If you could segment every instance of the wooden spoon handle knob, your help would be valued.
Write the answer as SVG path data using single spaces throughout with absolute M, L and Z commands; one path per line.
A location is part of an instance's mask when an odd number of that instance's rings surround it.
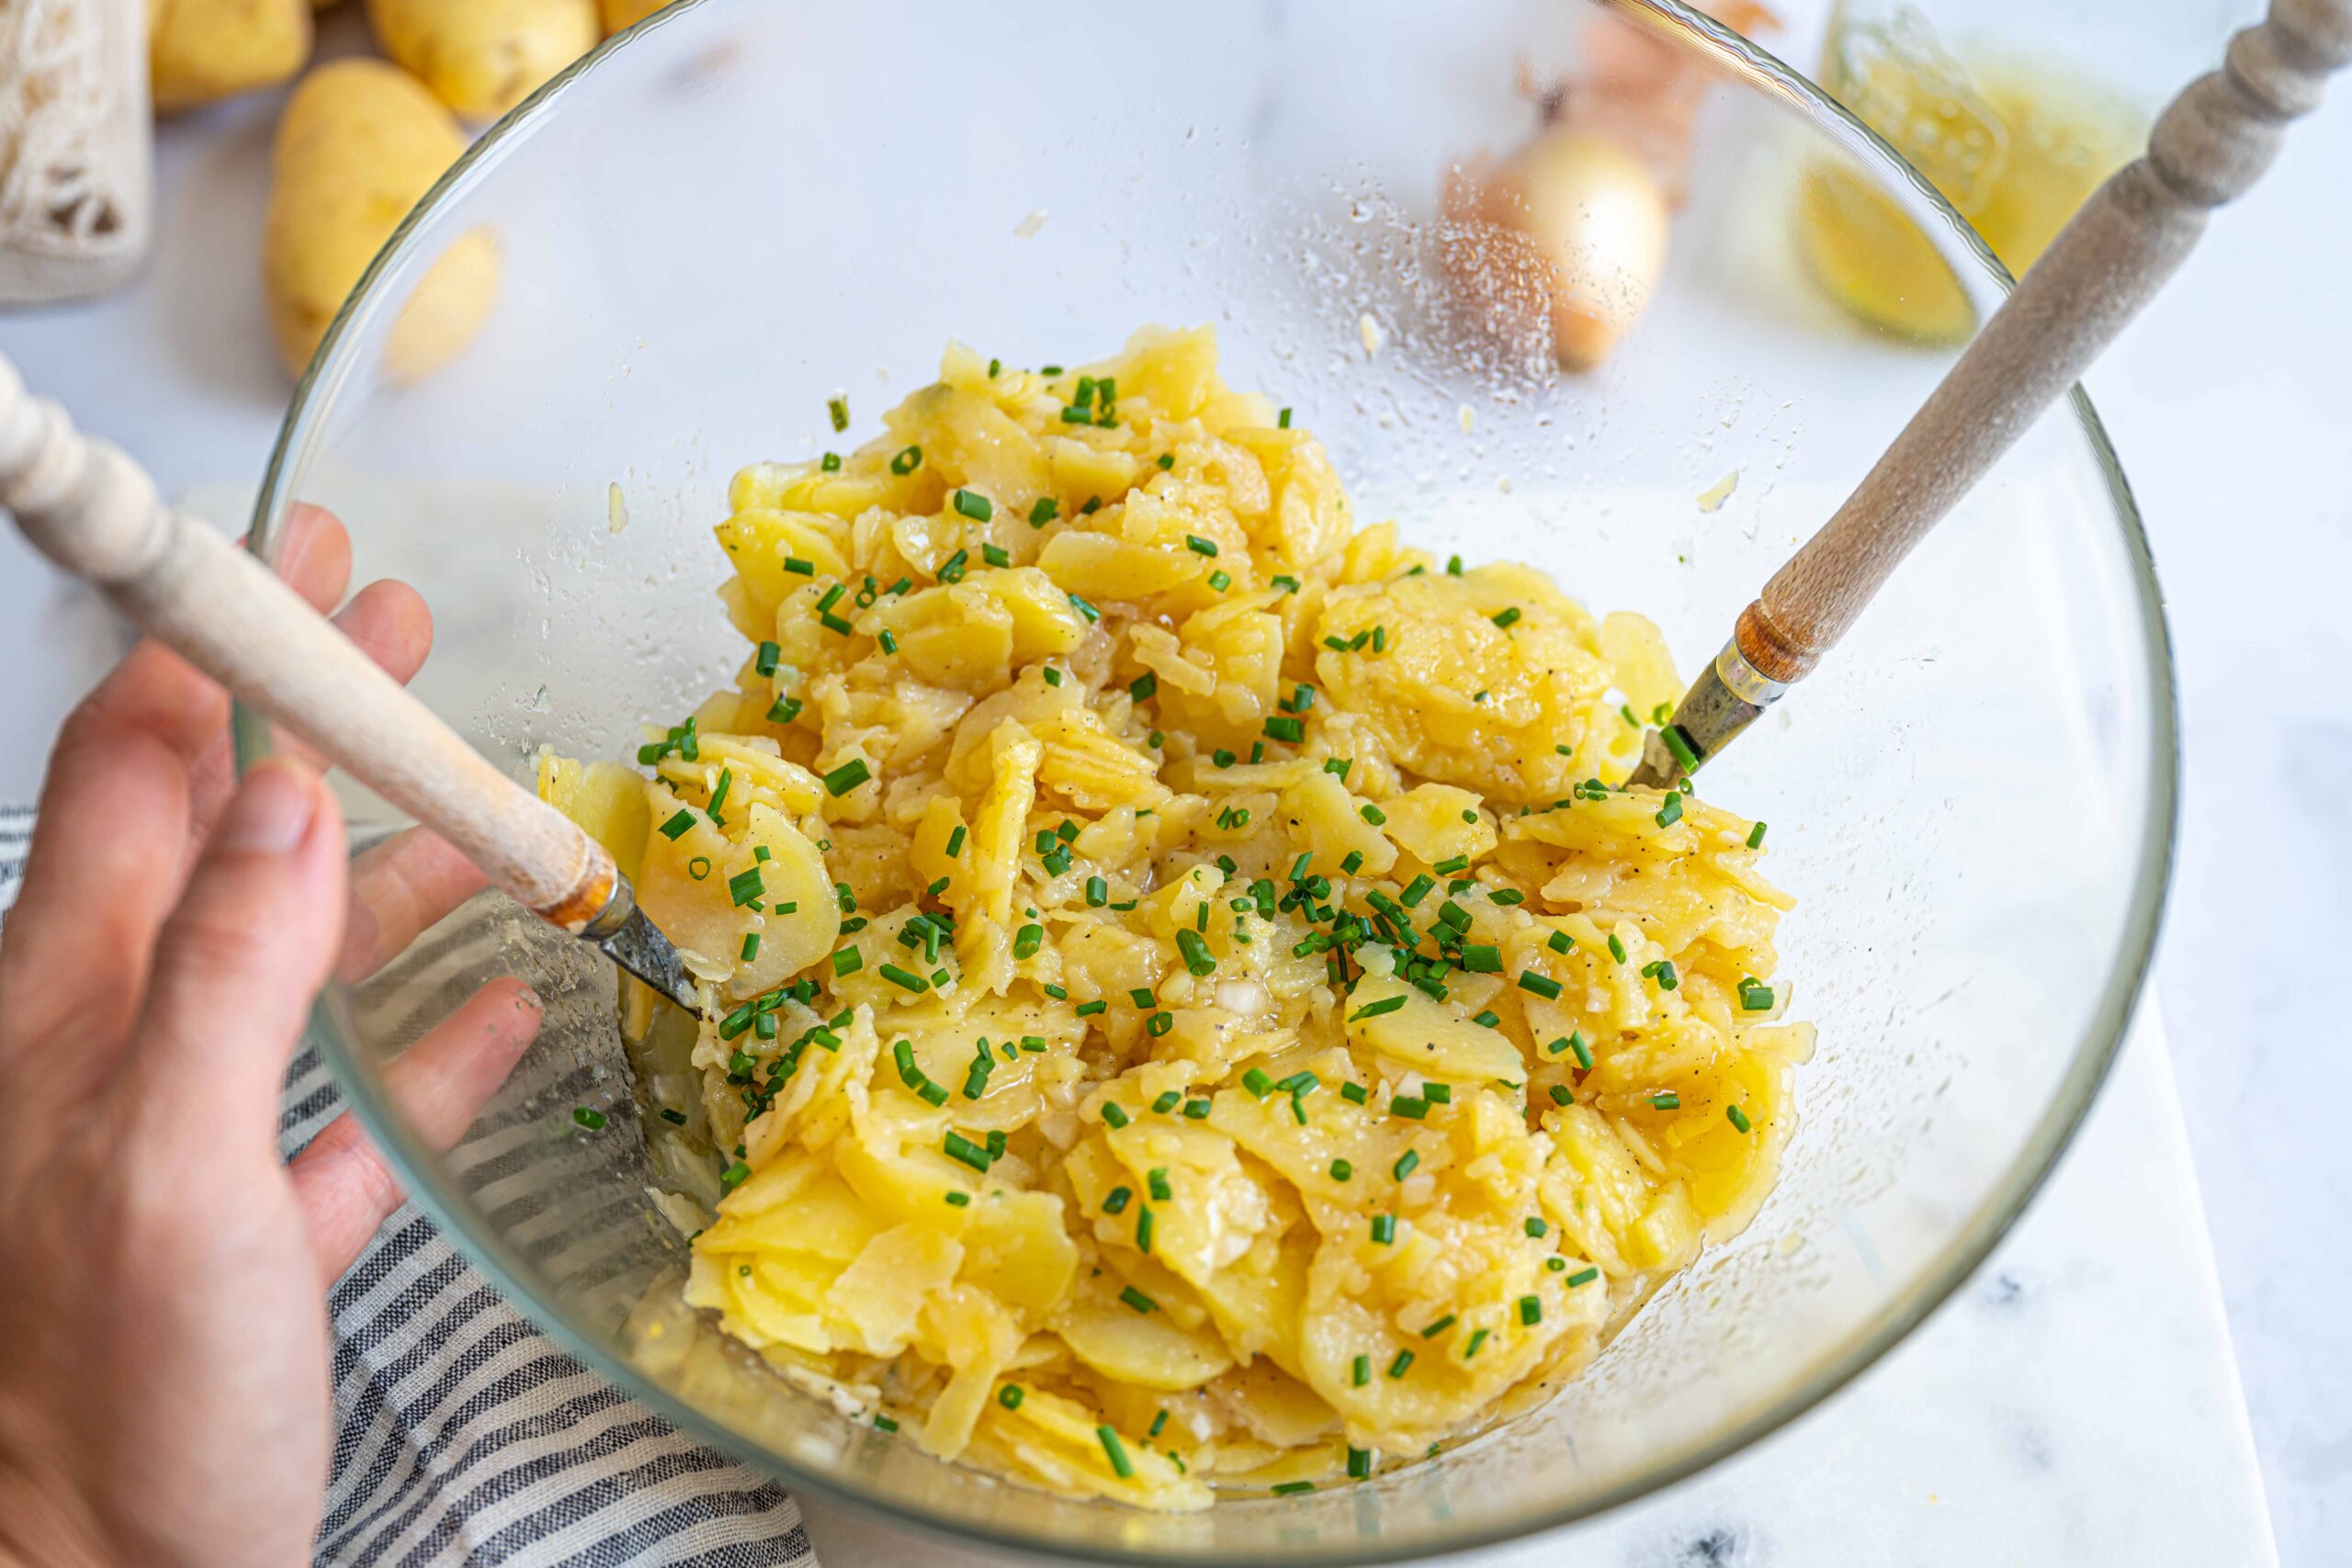
M 628 911 L 621 880 L 609 853 L 566 818 L 489 762 L 252 556 L 201 525 L 160 504 L 153 482 L 127 456 L 106 443 L 85 439 L 55 403 L 28 397 L 12 365 L 0 355 L 0 501 L 35 547 L 66 570 L 93 582 L 136 625 L 401 808 L 439 831 L 518 901 L 565 930 L 581 932 Z
M 2317 107 L 2326 75 L 2352 62 L 2352 0 L 2275 0 L 2265 20 L 2233 38 L 2222 67 L 2187 87 L 2154 126 L 2146 155 L 2110 176 L 2061 231 L 1839 511 L 1771 580 L 1737 625 L 1736 647 L 1759 672 L 1783 684 L 1803 678 L 1846 632 L 1902 559 L 2092 362 L 2174 273 L 2199 237 L 2211 209 L 2245 193 L 2271 161 L 2288 122 Z

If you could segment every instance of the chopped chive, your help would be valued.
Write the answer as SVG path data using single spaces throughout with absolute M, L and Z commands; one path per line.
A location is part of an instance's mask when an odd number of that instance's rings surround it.
M 1402 996 L 1396 996 L 1370 1002 L 1358 1009 L 1349 1016 L 1348 1021 L 1352 1022 L 1381 1016 L 1401 1010 L 1408 999 Z
M 1214 592 L 1224 592 L 1230 587 L 1232 580 L 1229 574 L 1222 570 L 1218 570 L 1210 573 L 1206 581 Z
M 761 942 L 761 932 L 747 932 L 741 948 L 740 962 L 750 963 L 755 961 Z
M 1057 668 L 1048 665 L 1042 668 L 1041 674 L 1046 684 L 1050 687 L 1058 688 L 1062 683 L 1063 672 Z
M 745 1161 L 738 1159 L 720 1174 L 723 1190 L 731 1190 L 742 1184 L 750 1177 L 751 1169 Z
M 999 1393 L 998 1401 L 1001 1406 L 1009 1411 L 1018 1410 L 1025 1397 L 1024 1391 L 1017 1385 L 1007 1384 Z
M 1362 1480 L 1369 1478 L 1372 1472 L 1372 1456 L 1370 1450 L 1350 1447 L 1347 1450 L 1347 1473 L 1351 1479 Z
M 1521 618 L 1521 612 L 1515 606 L 1507 608 L 1490 617 L 1494 625 L 1499 629 L 1507 629 Z
M 803 705 L 802 699 L 796 697 L 779 699 L 765 715 L 768 722 L 783 725 L 789 724 L 796 719 Z
M 1408 1371 L 1415 1359 L 1415 1353 L 1408 1349 L 1400 1351 L 1388 1366 L 1386 1374 L 1391 1380 L 1400 1379 Z
M 854 758 L 823 775 L 823 783 L 830 795 L 837 798 L 869 780 L 872 775 L 867 762 L 862 758 Z
M 1774 1004 L 1775 995 L 1773 988 L 1750 977 L 1743 979 L 1738 987 L 1738 995 L 1742 1010 L 1747 1011 L 1763 1011 L 1770 1010 Z
M 1408 1149 L 1392 1167 L 1392 1174 L 1395 1179 L 1401 1181 L 1408 1178 L 1419 1163 L 1419 1156 L 1417 1150 Z
M 985 496 L 959 486 L 953 494 L 953 507 L 956 513 L 972 520 L 984 523 L 992 520 L 993 503 Z
M 1108 902 L 1108 887 L 1106 879 L 1099 875 L 1091 875 L 1086 879 L 1084 895 L 1086 905 L 1094 908 L 1101 908 Z
M 572 1111 L 572 1121 L 581 1128 L 591 1131 L 601 1130 L 607 1125 L 608 1117 L 603 1111 L 585 1106 L 576 1106 Z
M 1627 951 L 1622 940 L 1612 932 L 1608 938 L 1607 945 L 1613 960 L 1621 964 L 1627 960 Z
M 1681 726 L 1667 723 L 1660 717 L 1661 728 L 1659 732 L 1662 742 L 1682 768 L 1687 771 L 1696 769 L 1700 761 L 1698 753 Z M 1658 712 L 1662 715 L 1668 711 L 1661 704 Z
M 1193 931 L 1185 930 L 1176 932 L 1176 942 L 1190 973 L 1196 976 L 1204 976 L 1216 971 L 1216 962 L 1201 937 Z M 1204 904 L 1202 908 L 1204 914 L 1207 908 Z
M 1102 1115 L 1104 1122 L 1114 1129 L 1123 1129 L 1129 1124 L 1130 1119 L 1123 1107 L 1115 1103 L 1105 1103 L 1102 1109 Z
M 1664 805 L 1655 817 L 1656 824 L 1661 828 L 1668 827 L 1680 820 L 1682 814 L 1682 795 L 1679 792 L 1668 792 Z
M 1537 1295 L 1528 1294 L 1520 1298 L 1518 1303 L 1519 1320 L 1524 1325 L 1532 1325 L 1540 1323 L 1542 1318 L 1542 1301 Z
M 1315 1490 L 1315 1483 L 1308 1481 L 1293 1481 L 1274 1484 L 1270 1489 L 1271 1495 L 1280 1496 L 1311 1492 Z
M 1370 1225 L 1370 1238 L 1375 1243 L 1385 1245 L 1394 1244 L 1396 1219 L 1391 1213 L 1374 1216 Z
M 1148 1205 L 1140 1208 L 1136 1235 L 1136 1248 L 1142 1253 L 1148 1255 L 1152 1252 L 1153 1213 Z
M 1547 946 L 1555 953 L 1565 954 L 1571 951 L 1575 945 L 1574 939 L 1564 932 L 1555 931 L 1547 940 Z
M 959 1190 L 952 1190 L 944 1194 L 944 1201 L 951 1206 L 962 1207 L 968 1206 L 971 1201 L 969 1194 Z
M 1332 1160 L 1329 1168 L 1331 1179 L 1338 1181 L 1346 1181 L 1352 1178 L 1352 1167 L 1351 1162 L 1343 1158 Z
M 1254 1098 L 1261 1100 L 1273 1089 L 1272 1078 L 1261 1068 L 1253 1066 L 1244 1073 L 1242 1078 L 1243 1085 Z
M 1185 536 L 1186 547 L 1192 552 L 1206 558 L 1216 558 L 1220 552 L 1216 542 L 1190 534 Z
M 830 451 L 823 454 L 820 459 L 820 470 L 827 472 L 838 472 L 842 467 L 842 459 L 839 454 Z
M 1088 1002 L 1080 1004 L 1073 1010 L 1077 1016 L 1084 1017 L 1098 1015 L 1107 1010 L 1107 1001 L 1099 998 Z
M 1305 728 L 1303 720 L 1295 717 L 1273 716 L 1264 720 L 1263 732 L 1267 739 L 1295 744 L 1304 740 Z
M 856 973 L 863 967 L 862 951 L 853 946 L 836 952 L 832 956 L 832 965 L 836 976 L 843 976 Z
M 1115 1474 L 1122 1479 L 1133 1478 L 1135 1469 L 1116 1432 L 1108 1425 L 1097 1426 L 1096 1433 Z
M 1462 948 L 1461 964 L 1464 969 L 1476 973 L 1500 973 L 1502 967 L 1499 951 L 1496 946 L 1486 944 L 1468 944 Z
M 800 558 L 787 556 L 783 564 L 784 570 L 791 574 L 814 577 L 815 572 L 814 562 Z
M 1447 1313 L 1423 1328 L 1420 1332 L 1420 1337 L 1426 1339 L 1433 1338 L 1453 1325 L 1457 1320 L 1456 1314 Z
M 930 988 L 928 983 L 921 976 L 895 964 L 887 963 L 880 965 L 877 972 L 886 979 L 910 993 L 920 994 Z
M 1130 1284 L 1121 1290 L 1118 1299 L 1138 1314 L 1148 1314 L 1158 1309 L 1154 1300 Z
M 1169 1416 L 1168 1411 L 1164 1407 L 1156 1414 L 1146 1436 L 1156 1439 L 1165 1428 Z
M 1106 1214 L 1116 1215 L 1124 1212 L 1132 1199 L 1132 1190 L 1124 1186 L 1114 1188 L 1105 1197 L 1102 1205 L 1102 1210 Z
M 712 870 L 712 863 L 707 856 L 696 856 L 688 862 L 688 869 L 690 876 L 696 881 L 706 880 Z
M 1343 1084 L 1340 1090 L 1342 1098 L 1352 1103 L 1364 1104 L 1368 1102 L 1369 1093 L 1365 1087 L 1360 1083 L 1349 1082 Z
M 1588 1267 L 1574 1273 L 1569 1274 L 1565 1282 L 1569 1288 L 1578 1287 L 1590 1282 L 1599 1278 L 1600 1272 L 1597 1267 Z
M 1370 825 L 1378 826 L 1385 824 L 1386 819 L 1384 812 L 1375 805 L 1367 803 L 1359 807 L 1359 815 L 1363 821 Z
M 740 908 L 763 896 L 764 891 L 763 884 L 763 868 L 756 864 L 729 879 L 728 885 L 729 895 L 734 906 Z
M 922 465 L 923 454 L 920 446 L 910 446 L 893 457 L 888 465 L 893 475 L 903 477 L 912 472 Z
M 1404 905 L 1408 908 L 1416 907 L 1436 886 L 1434 879 L 1425 874 L 1419 874 L 1402 890 L 1401 898 Z
M 1152 1101 L 1151 1108 L 1154 1113 L 1165 1115 L 1176 1110 L 1183 1098 L 1181 1091 L 1171 1089 L 1164 1092 Z
M 1532 1238 L 1541 1238 L 1546 1235 L 1548 1230 L 1548 1222 L 1540 1216 L 1531 1216 L 1524 1223 L 1525 1235 Z
M 1555 999 L 1561 995 L 1563 987 L 1560 983 L 1530 970 L 1523 970 L 1518 977 L 1517 984 L 1520 988 L 1548 999 Z
M 992 1162 L 988 1150 L 982 1145 L 974 1144 L 960 1134 L 951 1131 L 945 1134 L 943 1143 L 943 1151 L 950 1157 L 985 1174 Z
M 1469 1337 L 1465 1345 L 1463 1355 L 1464 1360 L 1474 1358 L 1483 1347 L 1490 1336 L 1490 1330 L 1485 1327 L 1481 1327 L 1475 1330 Z
M 674 841 L 692 828 L 694 821 L 693 813 L 689 810 L 682 808 L 662 824 L 659 830 L 668 839 Z
M 1370 1381 L 1371 1368 L 1369 1356 L 1360 1354 L 1353 1358 L 1351 1365 L 1351 1385 L 1357 1387 L 1368 1386 Z
M 1426 1118 L 1430 1101 L 1424 1097 L 1396 1096 L 1392 1098 L 1389 1108 L 1391 1114 L 1410 1120 L 1421 1120 Z
M 850 421 L 849 405 L 845 395 L 837 395 L 828 400 L 827 405 L 829 415 L 833 429 L 836 433 L 847 430 Z
M 1738 1105 L 1728 1105 L 1726 1109 L 1726 1118 L 1738 1133 L 1747 1134 L 1752 1130 L 1751 1121 Z
M 1047 523 L 1055 520 L 1059 514 L 1059 503 L 1057 499 L 1051 497 L 1040 497 L 1034 503 L 1028 514 L 1027 521 L 1033 528 L 1041 528 Z
M 1680 1108 L 1679 1094 L 1673 1091 L 1658 1091 L 1648 1097 L 1648 1102 L 1655 1110 L 1677 1110 Z
M 1566 1085 L 1553 1085 L 1547 1092 L 1555 1105 L 1566 1106 L 1573 1103 L 1573 1093 Z
M 1204 1098 L 1189 1099 L 1183 1104 L 1182 1113 L 1185 1118 L 1197 1121 L 1207 1119 L 1213 1111 L 1212 1100 Z
M 1450 1084 L 1436 1082 L 1424 1084 L 1422 1097 L 1432 1104 L 1451 1104 L 1453 1089 Z
M 1751 849 L 1758 848 L 1764 840 L 1767 824 L 1758 820 L 1753 826 L 1747 839 L 1747 846 Z

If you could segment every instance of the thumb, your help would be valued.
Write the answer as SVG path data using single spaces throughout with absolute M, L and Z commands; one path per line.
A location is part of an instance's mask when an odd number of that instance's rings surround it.
M 213 1143 L 223 1127 L 269 1136 L 275 1130 L 277 1089 L 295 1040 L 339 947 L 345 911 L 345 858 L 341 814 L 317 773 L 301 762 L 274 759 L 252 771 L 220 818 L 180 901 L 162 931 L 129 1066 L 142 1098 L 168 1108 L 160 1120 Z

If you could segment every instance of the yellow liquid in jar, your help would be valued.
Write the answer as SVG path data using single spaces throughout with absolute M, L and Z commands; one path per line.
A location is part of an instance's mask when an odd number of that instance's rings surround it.
M 2111 96 L 2078 79 L 2018 62 L 1986 61 L 1964 67 L 1943 50 L 1915 12 L 1889 21 L 1833 28 L 1823 76 L 1833 95 L 1893 144 L 1972 224 L 2013 274 L 2022 274 L 2099 183 L 2144 147 L 2144 121 Z M 1824 163 L 1806 172 L 1798 197 L 1798 232 L 1810 266 L 1835 299 L 1863 319 L 1901 336 L 1931 343 L 1959 342 L 1974 331 L 1976 313 L 1932 243 L 1894 204 L 1849 169 Z

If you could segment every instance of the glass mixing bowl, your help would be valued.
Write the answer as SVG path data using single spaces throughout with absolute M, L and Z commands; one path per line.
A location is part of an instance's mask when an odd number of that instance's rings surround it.
M 1327 441 L 1359 507 L 1438 553 L 1532 560 L 1590 606 L 1647 612 L 1690 671 L 1712 655 L 1757 587 L 1862 474 L 1949 361 L 1865 330 L 1815 290 L 1791 233 L 1805 171 L 1838 163 L 1918 220 L 1981 311 L 2006 280 L 1963 224 L 1877 140 L 1777 60 L 1668 0 L 1618 7 L 1718 78 L 1697 118 L 1686 202 L 1654 302 L 1614 356 L 1590 375 L 1545 368 L 1541 351 L 1469 332 L 1431 249 L 1443 170 L 1527 136 L 1536 114 L 1513 83 L 1574 72 L 1591 47 L 1594 8 L 1540 0 L 1092 6 L 705 3 L 678 6 L 599 51 L 488 134 L 415 212 L 356 291 L 295 398 L 254 522 L 266 555 L 296 501 L 325 504 L 348 521 L 363 570 L 408 577 L 436 607 L 440 644 L 417 689 L 483 750 L 527 778 L 536 749 L 615 758 L 728 676 L 742 655 L 712 594 L 726 570 L 709 534 L 736 466 L 832 444 L 826 400 L 845 388 L 860 423 L 928 378 L 951 334 L 1016 364 L 1089 360 L 1146 321 L 1216 324 L 1233 383 L 1271 391 Z M 1222 1563 L 1389 1561 L 1516 1537 L 1634 1498 L 1736 1450 L 1819 1402 L 1918 1325 L 1985 1256 L 2048 1172 L 2100 1085 L 2143 979 L 2166 877 L 2176 783 L 2174 706 L 2157 592 L 2131 495 L 2080 394 L 2042 420 L 1911 560 L 1827 665 L 1704 776 L 1705 793 L 1770 824 L 1769 873 L 1802 900 L 1781 935 L 1792 1012 L 1821 1026 L 1780 1186 L 1756 1221 L 1647 1303 L 1584 1377 L 1544 1407 L 1371 1481 L 1167 1517 L 1043 1495 L 946 1464 L 786 1387 L 665 1302 L 684 1247 L 653 1191 L 712 1190 L 709 1157 L 648 1134 L 599 961 L 485 895 L 426 934 L 372 980 L 323 997 L 315 1028 L 361 1116 L 450 1236 L 563 1346 L 687 1429 L 814 1494 L 972 1540 L 1092 1559 Z M 514 971 L 549 998 L 548 1026 L 516 1074 L 454 1150 L 432 1150 L 384 1095 L 383 1065 L 484 978 Z M 387 373 L 385 344 L 404 299 L 447 245 L 479 229 L 495 236 L 505 278 L 484 334 L 457 364 L 420 381 Z M 602 1104 L 612 1125 L 583 1136 L 570 1112 Z M 243 716 L 246 760 L 270 747 L 266 724 Z

